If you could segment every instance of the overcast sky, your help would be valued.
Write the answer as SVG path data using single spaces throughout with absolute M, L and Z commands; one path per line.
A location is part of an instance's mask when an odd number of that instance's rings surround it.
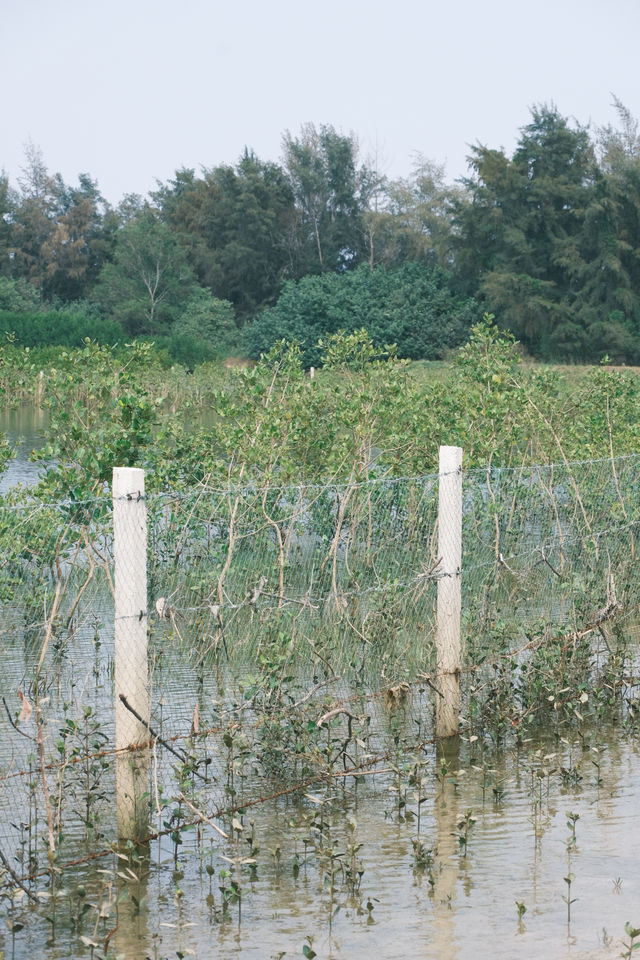
M 407 176 L 416 151 L 446 166 L 448 180 L 465 174 L 468 145 L 479 142 L 511 151 L 533 104 L 554 102 L 562 114 L 596 126 L 615 122 L 612 92 L 640 117 L 640 81 L 638 71 L 640 0 L 413 0 L 235 0 L 0 0 L 2 112 L 0 128 L 0 164 L 15 187 L 29 139 L 40 148 L 50 172 L 60 172 L 67 183 L 75 183 L 79 172 L 90 173 L 110 202 L 117 203 L 125 193 L 146 193 L 181 167 L 200 168 L 235 162 L 247 144 L 264 160 L 279 160 L 283 131 L 298 132 L 302 123 L 331 124 L 340 132 L 357 134 L 364 156 L 377 154 L 380 168 L 391 176 Z

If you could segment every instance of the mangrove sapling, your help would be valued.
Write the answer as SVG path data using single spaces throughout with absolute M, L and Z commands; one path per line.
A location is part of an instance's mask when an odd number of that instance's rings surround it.
M 77 721 L 67 717 L 60 731 L 58 750 L 64 761 L 60 778 L 60 794 L 58 806 L 58 820 L 61 821 L 60 811 L 63 785 L 78 802 L 77 807 L 84 825 L 86 837 L 97 836 L 98 804 L 107 800 L 102 781 L 104 772 L 108 767 L 108 761 L 101 754 L 108 737 L 101 729 L 101 723 L 95 719 L 92 706 L 84 706 L 82 710 L 82 721 Z M 65 712 L 69 706 L 65 704 Z
M 317 953 L 313 950 L 313 946 L 312 946 L 314 938 L 310 934 L 305 937 L 306 942 L 302 948 L 302 955 L 308 960 L 313 960 L 313 958 L 317 957 Z
M 10 910 L 10 915 L 4 919 L 11 936 L 11 955 L 13 959 L 15 956 L 15 940 L 16 934 L 20 932 L 24 927 L 25 925 L 23 921 L 13 916 L 13 909 Z M 13 900 L 10 907 L 13 908 Z
M 47 824 L 47 839 L 42 841 L 47 844 L 48 867 L 51 889 L 52 915 L 50 919 L 52 926 L 52 938 L 55 933 L 56 878 L 58 871 L 56 864 L 57 849 L 54 811 L 51 798 L 47 775 L 47 766 L 45 750 L 45 722 L 43 708 L 49 698 L 41 699 L 41 680 L 37 676 L 33 689 L 33 704 L 19 691 L 22 707 L 17 720 L 13 719 L 3 697 L 2 700 L 11 725 L 20 735 L 36 744 L 37 748 L 40 783 L 44 799 Z M 35 735 L 29 734 L 19 727 L 19 723 L 29 721 L 34 714 L 36 729 Z M 58 823 L 58 838 L 60 834 L 61 825 Z
M 213 838 L 210 838 L 210 845 L 209 850 L 208 861 L 206 864 L 201 858 L 201 868 L 204 864 L 204 868 L 209 878 L 209 895 L 212 895 L 212 881 L 215 871 L 213 863 L 214 853 L 214 843 Z
M 495 791 L 496 782 L 494 772 L 492 771 L 483 764 L 482 771 L 482 804 L 485 805 L 487 788 L 490 788 Z
M 506 795 L 506 789 L 502 782 L 495 782 L 492 788 L 493 799 L 494 805 L 499 805 L 504 802 Z
M 442 790 L 444 790 L 444 786 L 446 781 L 446 777 L 449 771 L 448 763 L 447 762 L 446 757 L 442 756 L 439 759 L 439 766 L 436 772 L 436 776 Z
M 357 894 L 360 890 L 364 869 L 362 862 L 357 856 L 363 844 L 354 840 L 347 844 L 345 855 L 344 879 L 352 898 L 355 900 Z
M 92 907 L 91 903 L 87 899 L 87 892 L 84 884 L 79 884 L 73 893 L 76 901 L 75 910 L 72 902 L 71 915 L 71 922 L 72 928 L 79 932 L 83 927 L 86 914 L 91 911 Z
M 579 814 L 568 812 L 566 824 L 570 831 L 570 834 L 566 842 L 567 851 L 572 852 L 576 850 L 577 841 L 576 834 L 576 823 L 581 818 Z
M 328 926 L 331 933 L 333 920 L 342 905 L 336 902 L 336 891 L 338 879 L 343 875 L 344 867 L 342 860 L 343 855 L 332 842 L 321 846 L 316 846 L 316 856 L 323 889 L 329 891 L 328 914 Z
M 236 880 L 231 878 L 230 872 L 225 868 L 220 868 L 218 876 L 220 880 L 219 889 L 221 896 L 222 912 L 221 919 L 225 920 L 229 918 L 229 909 L 231 904 L 238 903 L 238 924 L 241 925 L 241 890 Z M 227 879 L 229 882 L 227 886 Z
M 564 877 L 564 881 L 567 886 L 567 894 L 561 898 L 567 905 L 567 922 L 570 923 L 571 919 L 571 906 L 577 899 L 571 897 L 571 888 L 576 876 L 571 871 L 571 858 L 576 849 L 577 842 L 576 833 L 576 824 L 581 815 L 569 812 L 568 811 L 566 824 L 570 831 L 569 835 L 565 842 L 567 853 L 568 871 L 567 876 Z
M 270 851 L 272 858 L 276 877 L 278 877 L 281 871 L 281 862 L 282 852 L 280 844 L 276 844 L 276 846 L 272 849 Z
M 347 888 L 354 899 L 359 890 L 364 872 L 364 867 L 357 855 L 364 844 L 356 841 L 355 832 L 357 828 L 357 822 L 352 815 L 347 818 L 347 828 L 351 836 L 350 840 L 347 842 L 345 854 L 345 866 L 344 875 Z
M 434 854 L 434 849 L 428 845 L 418 837 L 412 839 L 412 846 L 413 850 L 412 857 L 414 871 L 423 872 L 427 870 L 431 871 L 433 867 L 435 859 Z
M 225 764 L 227 774 L 226 781 L 226 791 L 232 801 L 236 793 L 235 784 L 235 769 L 234 754 L 235 738 L 237 731 L 237 725 L 230 723 L 228 729 L 223 733 L 222 741 L 228 751 Z
M 256 859 L 261 849 L 256 844 L 255 821 L 252 817 L 249 821 L 250 833 L 244 838 L 249 847 L 249 857 Z M 255 866 L 252 870 L 252 879 L 256 879 L 253 875 L 255 872 Z
M 425 787 L 426 779 L 423 775 L 422 770 L 422 757 L 420 753 L 419 762 L 415 765 L 414 770 L 408 781 L 417 788 L 413 796 L 416 809 L 416 832 L 419 838 L 421 830 L 421 813 L 422 805 L 428 798 L 425 794 Z
M 560 778 L 563 785 L 565 788 L 571 787 L 575 788 L 582 782 L 583 777 L 578 768 L 574 766 L 570 765 L 567 767 L 560 767 Z
M 476 822 L 472 815 L 470 810 L 467 810 L 462 819 L 458 821 L 456 825 L 459 832 L 456 834 L 458 842 L 458 844 L 463 856 L 467 855 L 469 835 Z
M 571 886 L 575 879 L 575 875 L 570 872 L 563 878 L 567 888 L 567 894 L 562 896 L 562 900 L 567 904 L 567 921 L 569 925 L 571 921 L 571 905 L 575 902 L 577 898 L 571 898 Z
M 625 925 L 625 932 L 629 938 L 628 944 L 623 941 L 623 946 L 626 950 L 620 955 L 624 958 L 632 958 L 635 951 L 640 949 L 640 928 L 635 928 L 631 923 L 627 922 Z
M 182 844 L 182 829 L 186 822 L 186 816 L 182 809 L 182 803 L 178 800 L 178 805 L 174 807 L 168 821 L 164 821 L 163 825 L 166 830 L 170 831 L 170 836 L 173 846 L 173 857 L 174 871 L 178 871 L 178 856 L 179 848 Z

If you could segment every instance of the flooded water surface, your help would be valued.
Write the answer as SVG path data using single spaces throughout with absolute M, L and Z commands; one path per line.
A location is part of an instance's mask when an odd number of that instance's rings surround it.
M 30 404 L 0 409 L 0 433 L 5 434 L 16 455 L 9 462 L 5 471 L 0 477 L 0 494 L 19 484 L 30 484 L 35 483 L 43 467 L 31 459 L 31 452 L 41 448 L 44 444 L 43 433 L 48 422 L 48 413 Z
M 109 858 L 65 872 L 55 896 L 58 925 L 52 938 L 52 898 L 48 883 L 43 884 L 41 907 L 27 906 L 21 896 L 8 911 L 9 923 L 24 924 L 13 937 L 3 934 L 5 956 L 62 958 L 72 956 L 282 958 L 306 955 L 327 958 L 403 958 L 620 957 L 627 924 L 640 922 L 640 860 L 638 746 L 634 730 L 575 730 L 499 752 L 463 742 L 444 757 L 424 752 L 418 764 L 405 765 L 401 755 L 376 775 L 343 778 L 252 807 L 228 822 L 218 821 L 229 835 L 228 841 L 204 823 L 200 828 L 152 842 L 148 862 Z

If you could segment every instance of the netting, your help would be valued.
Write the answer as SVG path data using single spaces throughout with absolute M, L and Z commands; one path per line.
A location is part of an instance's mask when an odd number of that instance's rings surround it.
M 124 705 L 142 726 L 149 759 L 146 818 L 151 836 L 197 822 L 216 823 L 267 798 L 330 778 L 373 771 L 399 749 L 418 752 L 434 740 L 434 706 L 440 694 L 436 663 L 436 599 L 438 580 L 445 575 L 439 554 L 438 475 L 354 483 L 196 490 L 147 496 L 147 608 L 126 616 L 148 634 L 143 701 Z M 462 729 L 466 735 L 496 737 L 544 719 L 628 706 L 633 699 L 638 583 L 635 552 L 640 510 L 640 457 L 463 473 L 462 642 Z M 113 849 L 117 834 L 115 803 L 113 502 L 107 495 L 90 502 L 41 503 L 8 498 L 0 502 L 3 736 L 0 752 L 0 848 L 6 886 L 25 885 L 46 872 Z M 139 653 L 133 653 L 119 670 L 139 670 Z

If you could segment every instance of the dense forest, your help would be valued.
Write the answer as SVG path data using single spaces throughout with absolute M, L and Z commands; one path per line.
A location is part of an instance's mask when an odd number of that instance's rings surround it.
M 636 121 L 617 100 L 618 126 L 592 130 L 560 115 L 552 104 L 534 107 L 512 154 L 479 144 L 470 148 L 468 177 L 451 185 L 439 165 L 418 156 L 409 177 L 391 180 L 360 154 L 356 137 L 341 134 L 331 126 L 304 125 L 298 134 L 284 133 L 280 163 L 262 161 L 248 148 L 234 165 L 179 170 L 146 198 L 127 194 L 116 207 L 106 203 L 90 174 L 81 174 L 75 187 L 49 171 L 39 149 L 29 144 L 17 184 L 0 174 L 0 331 L 23 345 L 78 344 L 85 336 L 105 343 L 149 337 L 186 365 L 228 354 L 258 356 L 281 338 L 300 342 L 307 365 L 319 362 L 318 339 L 327 334 L 366 328 L 376 343 L 396 343 L 400 356 L 435 360 L 467 339 L 470 328 L 487 311 L 517 337 L 532 357 L 573 362 L 597 361 L 605 354 L 617 362 L 640 362 L 640 135 Z

